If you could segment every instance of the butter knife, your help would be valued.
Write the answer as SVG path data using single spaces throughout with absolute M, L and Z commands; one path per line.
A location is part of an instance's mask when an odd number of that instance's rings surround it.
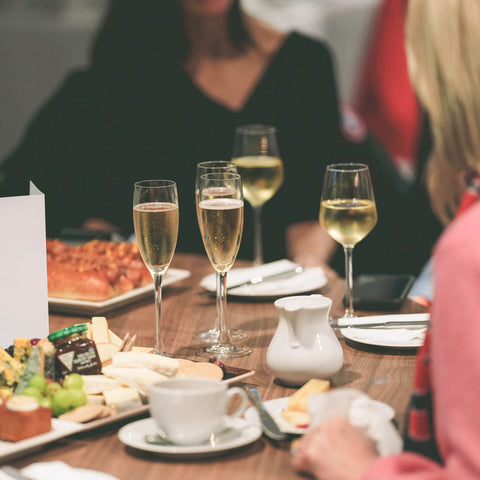
M 22 480 L 33 480 L 32 478 L 27 476 L 21 472 L 21 471 L 16 468 L 9 465 L 5 465 L 1 467 L 0 466 L 0 471 L 2 472 L 9 477 L 13 479 Z
M 397 321 L 375 322 L 371 323 L 349 324 L 345 324 L 331 323 L 330 326 L 335 329 L 354 328 L 366 329 L 370 328 L 385 327 L 393 327 L 416 326 L 427 326 L 430 324 L 430 320 L 419 321 L 411 320 L 413 321 Z
M 248 387 L 244 390 L 246 390 L 248 396 L 253 405 L 256 409 L 259 415 L 262 425 L 263 433 L 269 438 L 276 441 L 282 441 L 288 439 L 288 434 L 281 431 L 276 423 L 266 409 L 261 398 L 260 394 L 256 388 L 252 387 Z
M 246 281 L 236 284 L 227 287 L 227 292 L 240 287 L 259 284 L 266 281 L 284 277 L 293 276 L 300 273 L 304 272 L 304 266 L 297 264 L 290 268 L 283 271 L 268 275 L 258 275 Z

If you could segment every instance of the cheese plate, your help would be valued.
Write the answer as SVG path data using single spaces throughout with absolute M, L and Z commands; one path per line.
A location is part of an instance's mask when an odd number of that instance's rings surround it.
M 26 455 L 36 450 L 40 449 L 45 445 L 77 433 L 92 431 L 100 427 L 116 423 L 124 420 L 149 414 L 149 405 L 145 404 L 138 407 L 126 410 L 117 414 L 83 423 L 74 422 L 52 418 L 52 431 L 17 442 L 8 442 L 0 440 L 0 463 L 3 463 L 14 458 Z M 235 367 L 231 367 L 224 365 L 224 382 L 230 384 L 240 382 L 249 377 L 254 375 L 255 371 Z

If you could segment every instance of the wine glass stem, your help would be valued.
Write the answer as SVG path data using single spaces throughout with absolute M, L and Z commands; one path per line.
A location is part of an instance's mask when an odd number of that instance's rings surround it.
M 226 286 L 227 272 L 218 272 L 219 278 L 220 287 L 219 292 L 219 297 L 217 300 L 218 317 L 220 321 L 220 328 L 218 342 L 220 344 L 230 344 L 229 332 L 227 327 L 226 320 L 226 311 L 227 305 L 226 290 Z
M 155 336 L 155 342 L 154 353 L 157 354 L 163 355 L 166 353 L 164 345 L 163 334 L 162 311 L 162 287 L 163 273 L 154 273 L 153 275 L 155 298 L 156 323 Z
M 262 205 L 252 207 L 253 213 L 253 219 L 254 223 L 253 227 L 254 237 L 254 256 L 253 265 L 259 265 L 263 264 L 262 234 L 261 216 L 262 210 Z
M 344 317 L 355 317 L 353 306 L 353 272 L 352 261 L 353 247 L 344 247 L 345 259 L 345 266 L 346 288 L 346 308 Z
M 216 316 L 214 325 L 213 330 L 220 332 L 220 320 L 221 300 L 222 296 L 221 295 L 221 283 L 222 281 L 221 276 L 219 272 L 216 272 L 215 276 L 216 280 L 216 308 L 217 314 Z

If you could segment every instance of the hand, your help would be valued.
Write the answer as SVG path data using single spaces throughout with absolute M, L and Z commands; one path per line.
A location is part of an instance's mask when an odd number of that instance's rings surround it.
M 83 223 L 82 227 L 88 230 L 111 231 L 117 232 L 120 230 L 116 226 L 107 221 L 103 219 L 97 218 L 89 218 Z
M 350 425 L 346 419 L 340 417 L 336 417 L 319 426 L 304 436 L 298 444 L 298 448 L 292 462 L 295 469 L 303 473 L 313 474 L 318 480 L 359 480 L 363 477 L 371 463 L 378 457 L 374 441 L 369 438 L 360 430 Z

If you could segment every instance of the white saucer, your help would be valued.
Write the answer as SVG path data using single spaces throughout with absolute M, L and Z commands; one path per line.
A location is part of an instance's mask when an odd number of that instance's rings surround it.
M 426 327 L 406 325 L 405 327 L 383 327 L 367 329 L 353 328 L 345 328 L 341 330 L 342 335 L 346 338 L 355 342 L 368 345 L 393 348 L 417 348 L 423 345 Z M 430 316 L 427 312 L 420 314 L 394 314 L 365 317 L 360 317 L 348 322 L 355 323 L 363 323 L 393 321 L 397 322 L 408 321 L 428 321 Z M 341 325 L 343 319 L 337 320 Z
M 190 456 L 205 455 L 214 455 L 219 453 L 246 445 L 255 441 L 262 435 L 262 431 L 259 425 L 244 419 L 233 419 L 226 430 L 215 436 L 216 443 L 213 445 L 209 442 L 196 445 L 156 444 L 148 443 L 145 439 L 146 435 L 156 434 L 157 430 L 156 424 L 152 418 L 147 418 L 128 424 L 121 428 L 118 434 L 121 441 L 126 445 L 140 450 L 167 455 L 171 455 L 175 456 L 180 455 Z
M 325 286 L 327 282 L 323 268 L 319 267 L 313 267 L 311 268 L 306 268 L 300 273 L 293 275 L 267 280 L 254 285 L 247 285 L 236 288 L 228 292 L 228 296 L 241 297 L 259 297 L 274 298 L 305 293 L 313 292 Z M 295 267 L 296 264 L 286 259 L 276 261 L 255 267 L 241 268 L 232 269 L 227 276 L 227 287 L 235 285 L 251 279 L 258 276 L 266 276 L 286 271 Z M 211 274 L 203 278 L 200 285 L 212 293 L 216 291 L 216 285 L 215 274 Z

